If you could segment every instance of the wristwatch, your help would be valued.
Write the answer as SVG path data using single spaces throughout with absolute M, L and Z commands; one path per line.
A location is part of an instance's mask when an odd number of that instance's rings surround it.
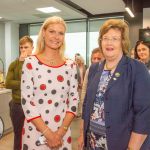
M 66 132 L 68 129 L 68 127 L 67 126 L 63 126 L 63 128 Z

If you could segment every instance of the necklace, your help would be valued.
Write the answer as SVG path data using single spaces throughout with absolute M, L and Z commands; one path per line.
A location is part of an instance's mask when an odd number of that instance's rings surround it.
M 56 61 L 53 59 L 49 60 L 45 60 L 47 61 L 49 65 L 56 65 Z
M 113 67 L 108 67 L 107 63 L 105 63 L 105 66 L 106 70 L 114 70 L 115 69 L 117 65 L 111 66 Z

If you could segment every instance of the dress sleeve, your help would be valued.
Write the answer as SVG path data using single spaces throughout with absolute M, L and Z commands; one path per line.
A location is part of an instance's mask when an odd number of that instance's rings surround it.
M 21 87 L 21 93 L 22 103 L 22 107 L 26 118 L 28 122 L 29 121 L 30 121 L 38 117 L 40 117 L 40 115 L 38 111 L 34 102 L 34 93 L 33 88 L 34 82 L 33 69 L 34 71 L 33 66 L 33 62 L 28 58 L 27 58 L 24 63 L 23 66 L 22 70 Z
M 79 97 L 77 89 L 78 87 L 77 74 L 77 70 L 76 66 L 77 67 L 75 63 L 73 64 L 72 65 L 71 73 L 70 84 L 69 96 L 68 101 L 68 107 L 67 112 L 69 112 L 75 115 L 77 114 L 77 109 L 79 101 Z
M 150 75 L 147 70 L 146 67 L 142 64 L 135 68 L 137 68 L 135 80 L 133 94 L 133 98 L 134 116 L 134 120 L 133 125 L 134 123 L 133 130 L 133 131 L 142 134 L 149 134 L 150 132 Z

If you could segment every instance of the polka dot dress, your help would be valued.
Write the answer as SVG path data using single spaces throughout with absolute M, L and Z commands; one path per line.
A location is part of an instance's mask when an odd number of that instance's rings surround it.
M 67 60 L 63 65 L 56 67 L 52 67 L 47 65 L 40 62 L 36 56 L 29 56 L 25 61 L 23 66 L 21 83 L 21 87 L 22 105 L 26 118 L 24 124 L 22 142 L 22 150 L 51 150 L 47 145 L 39 145 L 38 139 L 41 134 L 30 121 L 35 118 L 40 117 L 44 120 L 45 124 L 53 131 L 56 131 L 61 125 L 66 113 L 71 113 L 76 115 L 77 111 L 78 102 L 79 98 L 78 99 L 77 84 L 77 72 L 75 63 L 71 60 Z M 58 150 L 71 150 L 71 133 L 69 129 L 64 137 L 64 145 Z

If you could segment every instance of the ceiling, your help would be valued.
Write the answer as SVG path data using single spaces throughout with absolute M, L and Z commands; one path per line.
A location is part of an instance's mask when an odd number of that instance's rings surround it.
M 17 23 L 27 23 L 42 22 L 46 18 L 50 16 L 56 15 L 60 16 L 66 20 L 74 19 L 85 18 L 88 16 L 92 16 L 102 14 L 107 14 L 111 13 L 124 12 L 125 10 L 125 0 L 76 0 L 1 0 L 0 3 L 0 16 L 4 18 L 0 21 L 11 21 Z M 61 10 L 61 12 L 57 13 L 45 14 L 40 12 L 36 10 L 36 8 L 43 7 L 51 7 L 51 6 L 55 7 Z

